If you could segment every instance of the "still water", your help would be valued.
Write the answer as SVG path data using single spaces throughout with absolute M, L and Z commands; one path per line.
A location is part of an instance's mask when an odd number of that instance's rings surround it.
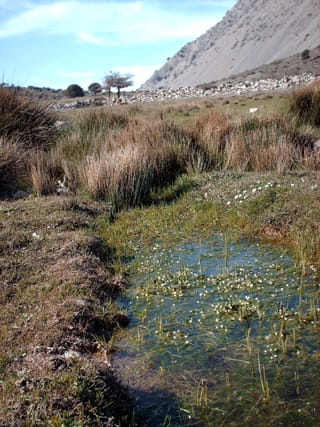
M 134 261 L 132 283 L 120 302 L 131 316 L 131 326 L 120 334 L 118 346 L 119 350 L 113 360 L 115 370 L 130 389 L 137 403 L 137 411 L 149 426 L 185 426 L 318 425 L 320 406 L 320 392 L 317 382 L 319 370 L 319 320 L 318 299 L 319 282 L 313 267 L 303 271 L 283 250 L 254 241 L 229 239 L 225 234 L 217 234 L 206 240 L 196 239 L 168 249 L 156 244 L 149 253 L 138 253 Z

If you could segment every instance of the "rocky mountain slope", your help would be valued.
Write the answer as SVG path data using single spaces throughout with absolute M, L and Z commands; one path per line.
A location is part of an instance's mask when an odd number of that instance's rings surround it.
M 320 44 L 320 0 L 239 0 L 236 4 L 225 16 L 221 21 L 196 40 L 186 45 L 176 54 L 146 82 L 142 85 L 141 90 L 167 89 L 185 86 L 195 86 L 228 77 L 295 54 L 304 50 L 314 48 Z

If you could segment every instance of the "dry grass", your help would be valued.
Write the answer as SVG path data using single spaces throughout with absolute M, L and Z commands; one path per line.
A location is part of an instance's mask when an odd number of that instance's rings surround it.
M 258 116 L 244 116 L 233 118 L 219 111 L 212 111 L 205 113 L 201 113 L 194 121 L 189 124 L 189 129 L 197 143 L 207 155 L 206 170 L 225 170 L 248 171 L 273 171 L 282 172 L 301 167 L 318 168 L 319 164 L 313 152 L 314 137 L 308 132 L 299 129 L 295 121 L 284 114 L 278 114 Z
M 310 154 L 313 144 L 312 136 L 301 133 L 294 122 L 283 115 L 272 115 L 262 117 L 244 118 L 233 125 L 228 137 L 225 149 L 225 169 L 234 169 L 238 171 L 254 171 L 258 172 L 267 171 L 273 171 L 282 172 L 290 170 L 295 167 L 301 167 L 305 156 Z
M 114 329 L 125 323 L 126 317 L 118 312 L 114 303 L 108 302 L 112 296 L 125 282 L 120 278 L 115 279 L 105 267 L 100 258 L 108 253 L 96 237 L 90 237 L 86 230 L 94 223 L 94 216 L 104 212 L 104 207 L 96 204 L 87 205 L 73 199 L 49 198 L 28 199 L 21 201 L 1 202 L 0 233 L 1 280 L 0 301 L 1 305 L 0 320 L 0 425 L 9 426 L 42 425 L 69 420 L 71 425 L 103 425 L 109 416 L 115 415 L 120 420 L 127 405 L 128 398 L 121 387 L 114 385 L 115 381 L 108 369 L 108 354 L 102 354 L 97 342 L 97 337 L 108 342 Z
M 320 126 L 320 87 L 319 83 L 318 83 L 300 89 L 296 91 L 292 92 L 289 98 L 289 106 L 290 112 L 294 114 L 302 123 L 307 123 L 313 126 Z
M 17 138 L 26 147 L 30 148 L 41 147 L 45 147 L 54 141 L 56 135 L 55 118 L 48 112 L 44 106 L 20 95 L 11 89 L 0 87 L 0 136 L 13 137 Z
M 30 182 L 30 178 L 28 177 L 29 161 L 38 150 L 47 150 L 53 143 L 57 135 L 57 131 L 54 125 L 55 119 L 43 106 L 21 96 L 15 91 L 0 87 L 0 153 L 1 157 L 0 172 L 0 193 L 7 195 L 19 189 L 27 187 Z
M 82 176 L 92 195 L 97 199 L 105 199 L 112 203 L 116 210 L 146 202 L 152 188 L 170 183 L 176 176 L 179 171 L 178 156 L 172 143 L 165 140 L 161 127 L 138 126 L 133 124 L 117 135 L 113 135 L 99 153 L 86 159 L 83 168 Z
M 180 119 L 183 106 L 179 104 L 167 107 L 154 105 L 148 115 L 145 108 L 135 109 L 131 106 L 113 110 L 97 109 L 80 112 L 73 116 L 73 124 L 70 131 L 64 135 L 50 153 L 41 153 L 41 163 L 38 158 L 32 165 L 34 189 L 42 195 L 55 191 L 55 186 L 50 183 L 67 177 L 69 189 L 87 191 L 95 198 L 107 200 L 119 209 L 148 202 L 151 191 L 156 190 L 169 183 L 180 174 L 192 171 L 225 170 L 248 171 L 271 171 L 283 172 L 301 167 L 314 169 L 320 166 L 312 150 L 314 137 L 299 128 L 295 120 L 284 114 L 273 114 L 233 117 L 217 110 L 197 107 L 193 104 L 187 104 L 187 111 L 197 112 L 183 124 Z
M 224 166 L 224 155 L 226 144 L 231 132 L 233 121 L 231 117 L 220 111 L 212 110 L 211 111 L 200 114 L 189 127 L 199 145 L 206 151 L 208 158 L 208 165 L 207 169 L 211 168 L 221 170 Z
M 283 172 L 304 169 L 319 169 L 319 161 L 312 150 L 312 136 L 286 115 L 250 117 L 233 117 L 211 109 L 198 109 L 192 104 L 184 116 L 182 104 L 176 108 L 152 107 L 152 111 L 130 107 L 115 111 L 102 109 L 90 110 L 75 114 L 65 132 L 57 140 L 49 121 L 42 130 L 39 122 L 22 119 L 22 128 L 18 127 L 18 118 L 26 103 L 3 91 L 0 95 L 0 104 L 6 118 L 2 128 L 6 131 L 0 136 L 0 192 L 31 183 L 38 194 L 57 193 L 58 180 L 64 180 L 70 193 L 91 194 L 91 202 L 85 203 L 71 197 L 28 198 L 20 201 L 2 201 L 0 208 L 1 305 L 0 320 L 0 425 L 9 426 L 61 424 L 105 425 L 109 415 L 116 414 L 122 426 L 130 425 L 124 414 L 129 408 L 120 409 L 124 395 L 115 387 L 106 366 L 109 362 L 107 353 L 99 351 L 102 342 L 108 343 L 113 330 L 127 318 L 116 312 L 110 301 L 113 291 L 123 287 L 122 278 L 116 280 L 105 267 L 105 262 L 112 262 L 113 248 L 104 246 L 97 238 L 88 237 L 87 229 L 92 236 L 95 225 L 95 217 L 100 214 L 109 215 L 104 200 L 111 202 L 116 210 L 151 202 L 153 191 L 165 187 L 177 177 L 190 171 L 224 171 L 211 177 L 211 187 L 203 184 L 202 193 L 220 203 L 221 218 L 225 217 L 227 198 L 234 203 L 239 190 L 234 171 L 268 171 Z M 310 201 L 303 210 L 303 194 L 288 193 L 288 200 L 281 200 L 279 215 L 275 215 L 273 200 L 266 212 L 266 197 L 248 202 L 241 218 L 232 218 L 232 206 L 225 223 L 250 228 L 244 221 L 254 220 L 258 211 L 261 221 L 260 228 L 284 235 L 291 226 L 287 214 L 288 205 L 300 232 L 306 230 L 306 219 L 310 212 L 310 205 L 315 206 L 308 233 L 308 243 L 317 234 L 318 207 L 314 182 L 309 192 Z M 310 258 L 318 256 L 320 243 L 315 237 L 311 249 Z M 3 101 L 7 98 L 12 101 L 5 113 Z M 227 193 L 225 184 L 232 181 L 233 189 Z M 200 197 L 198 187 L 192 198 Z M 199 224 L 202 214 L 196 208 Z M 301 218 L 295 213 L 298 205 Z M 214 215 L 208 211 L 211 223 Z M 92 202 L 92 198 L 103 202 Z
M 20 140 L 14 137 L 1 136 L 0 139 L 0 194 L 6 194 L 15 191 L 19 187 L 19 183 L 25 178 L 26 172 L 25 166 L 26 158 L 26 152 L 21 146 Z

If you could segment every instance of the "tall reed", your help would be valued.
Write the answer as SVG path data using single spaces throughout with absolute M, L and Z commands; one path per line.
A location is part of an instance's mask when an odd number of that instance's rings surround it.
M 43 147 L 47 146 L 54 141 L 57 131 L 55 124 L 55 117 L 47 111 L 46 107 L 38 102 L 22 96 L 16 90 L 0 87 L 0 136 L 18 138 L 21 144 L 28 148 Z
M 289 109 L 300 121 L 304 123 L 308 123 L 314 126 L 320 126 L 320 84 L 314 84 L 309 86 L 308 86 L 292 92 L 289 98 Z
M 189 130 L 193 136 L 199 151 L 206 153 L 206 163 L 207 169 L 211 168 L 221 170 L 233 169 L 240 171 L 268 171 L 272 170 L 280 172 L 291 169 L 297 166 L 310 167 L 316 167 L 315 157 L 312 152 L 313 144 L 313 138 L 310 134 L 304 133 L 300 130 L 295 120 L 285 115 L 279 114 L 248 117 L 233 118 L 219 111 L 212 111 L 200 114 L 189 126 Z
M 26 158 L 26 151 L 22 147 L 19 138 L 15 137 L 10 137 L 2 136 L 0 139 L 0 194 L 5 194 L 15 190 L 19 187 L 20 181 L 26 177 L 26 170 L 25 166 Z

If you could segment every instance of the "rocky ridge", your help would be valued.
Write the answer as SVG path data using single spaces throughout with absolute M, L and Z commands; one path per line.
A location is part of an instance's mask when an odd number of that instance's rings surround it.
M 98 97 L 83 99 L 79 99 L 64 103 L 58 103 L 52 104 L 50 108 L 54 110 L 63 110 L 83 108 L 91 106 L 115 105 L 141 103 L 158 103 L 166 101 L 171 101 L 191 98 L 231 96 L 238 96 L 253 93 L 269 92 L 286 90 L 308 84 L 317 79 L 312 73 L 305 73 L 301 75 L 287 76 L 280 79 L 274 79 L 270 78 L 253 81 L 246 80 L 239 82 L 226 81 L 206 89 L 200 87 L 196 88 L 188 87 L 182 87 L 177 89 L 148 91 L 142 92 L 141 91 L 126 95 L 120 98 L 119 102 L 114 103 L 114 100 L 104 97 Z
M 318 46 L 320 38 L 320 20 L 319 16 L 320 0 L 239 0 L 236 4 L 225 16 L 221 21 L 196 40 L 186 45 L 175 55 L 145 83 L 141 86 L 141 90 L 170 89 L 188 86 L 192 87 L 212 81 L 222 79 L 294 54 Z

